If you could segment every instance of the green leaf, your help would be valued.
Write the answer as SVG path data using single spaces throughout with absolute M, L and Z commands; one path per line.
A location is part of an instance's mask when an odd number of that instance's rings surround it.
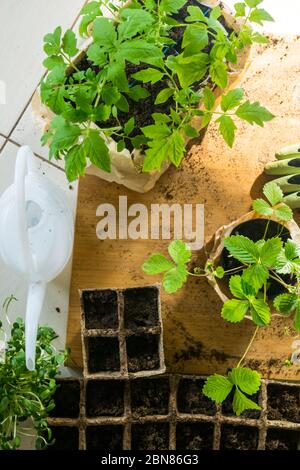
M 173 263 L 160 253 L 155 253 L 149 257 L 144 263 L 142 266 L 143 271 L 147 274 L 150 275 L 155 275 L 166 271 L 173 268 L 174 267 Z
M 106 121 L 110 118 L 111 112 L 111 107 L 107 105 L 101 104 L 95 108 L 94 109 L 92 114 L 93 118 L 96 122 L 101 121 Z
M 154 44 L 142 39 L 132 39 L 132 40 L 120 44 L 115 55 L 115 58 L 117 62 L 126 60 L 133 63 L 133 64 L 138 65 L 142 62 L 148 63 L 152 64 L 153 59 L 161 59 L 163 55 L 159 47 Z
M 247 101 L 240 106 L 239 106 L 235 114 L 240 118 L 247 121 L 252 125 L 255 123 L 263 128 L 265 122 L 272 120 L 275 116 L 272 114 L 265 108 L 258 103 L 260 102 L 249 103 L 251 102 Z
M 224 277 L 225 273 L 224 268 L 220 266 L 218 266 L 213 273 L 215 277 L 220 278 L 218 279 L 222 279 Z
M 177 13 L 187 2 L 187 0 L 161 0 L 160 4 L 159 5 L 160 10 L 167 13 Z
M 246 282 L 254 287 L 254 288 L 257 292 L 264 284 L 267 280 L 269 276 L 269 273 L 267 268 L 261 264 L 254 264 L 246 269 L 243 274 L 243 277 Z
M 231 370 L 228 375 L 229 380 L 235 385 L 236 385 L 244 392 L 250 395 L 257 393 L 261 385 L 261 376 L 258 372 L 246 367 L 238 367 Z
M 274 306 L 276 310 L 283 314 L 288 315 L 297 307 L 298 300 L 298 296 L 295 294 L 289 293 L 286 293 L 276 296 L 273 302 Z
M 220 60 L 215 60 L 210 66 L 209 72 L 212 81 L 221 88 L 224 89 L 226 88 L 228 83 L 227 66 L 225 63 Z
M 245 295 L 243 290 L 241 280 L 241 276 L 238 275 L 234 275 L 230 277 L 229 283 L 229 287 L 231 292 L 234 296 L 235 297 L 239 299 L 245 299 Z
M 110 105 L 117 103 L 120 99 L 122 95 L 121 94 L 115 86 L 114 87 L 106 86 L 102 91 L 102 96 L 105 103 L 105 104 Z
M 137 102 L 150 96 L 150 94 L 148 90 L 140 85 L 136 85 L 128 89 L 127 93 L 131 99 L 132 99 L 136 102 Z
M 282 203 L 280 206 L 275 209 L 274 210 L 274 214 L 279 220 L 284 221 L 289 221 L 293 219 L 293 213 L 292 209 L 288 206 L 286 204 Z
M 113 24 L 112 20 L 105 18 L 99 18 L 95 20 L 93 27 L 93 37 L 95 42 L 99 43 L 103 50 L 107 52 L 113 50 L 115 47 L 115 43 L 117 38 L 117 34 L 115 30 L 115 26 Z
M 126 113 L 128 113 L 129 109 L 129 104 L 127 100 L 124 95 L 121 95 L 119 99 L 116 103 L 116 108 Z M 114 117 L 116 117 L 115 115 Z
M 124 62 L 121 59 L 121 61 L 110 63 L 107 67 L 107 79 L 111 81 L 113 85 L 117 87 L 119 91 L 123 91 L 128 92 L 129 90 L 127 77 L 126 75 Z
M 53 33 L 49 33 L 44 36 L 44 42 L 45 42 L 44 46 L 44 50 L 46 54 L 50 56 L 59 54 L 60 52 L 61 38 L 62 29 L 59 25 L 59 27 L 57 27 Z
M 7 408 L 9 405 L 9 398 L 6 396 L 5 396 L 1 399 L 0 404 L 0 414 L 4 412 Z
M 265 326 L 270 323 L 271 315 L 269 306 L 267 305 L 263 299 L 254 299 L 249 301 L 251 305 L 250 308 L 252 316 L 252 318 L 255 324 L 259 326 Z
M 203 102 L 206 109 L 210 111 L 214 108 L 215 103 L 216 99 L 214 94 L 210 88 L 206 86 L 203 92 Z
M 94 13 L 96 12 L 100 14 L 101 10 L 100 9 L 100 3 L 97 1 L 91 1 L 82 8 L 80 12 L 81 15 L 89 14 Z
M 218 403 L 222 403 L 227 397 L 230 393 L 232 389 L 233 385 L 227 378 L 223 376 L 218 374 L 214 374 L 207 378 L 203 388 L 203 394 L 212 400 Z
M 169 254 L 176 264 L 185 264 L 189 262 L 191 258 L 191 250 L 189 246 L 181 240 L 175 240 L 169 245 L 168 250 Z
M 111 161 L 108 148 L 104 140 L 100 135 L 98 130 L 94 129 L 90 129 L 83 143 L 84 149 L 86 155 L 94 165 L 106 172 L 111 172 Z
M 68 29 L 64 35 L 63 38 L 62 42 L 62 46 L 64 51 L 69 57 L 73 57 L 74 56 L 78 53 L 77 42 L 75 34 L 71 29 Z
M 79 176 L 83 176 L 85 171 L 86 165 L 86 157 L 82 145 L 76 145 L 69 150 L 65 158 L 65 170 L 67 178 L 71 182 L 76 180 Z
M 148 68 L 135 73 L 131 76 L 135 79 L 142 81 L 143 83 L 147 83 L 149 82 L 153 84 L 161 80 L 164 75 L 164 73 L 156 69 L 152 68 Z
M 282 191 L 280 187 L 274 182 L 269 182 L 264 185 L 263 192 L 265 196 L 273 207 L 274 206 L 276 205 L 280 202 L 282 202 L 284 196 Z
M 224 245 L 232 256 L 243 263 L 248 264 L 255 263 L 259 256 L 258 250 L 254 242 L 248 238 L 241 235 L 232 235 L 224 239 Z
M 291 261 L 300 256 L 300 246 L 292 240 L 290 238 L 285 244 L 284 250 L 286 258 Z
M 245 17 L 245 12 L 246 14 L 245 7 L 246 7 L 245 3 L 243 3 L 239 2 L 239 3 L 234 4 L 235 12 L 235 16 L 238 17 Z
M 165 88 L 159 92 L 156 98 L 154 103 L 155 105 L 165 103 L 174 93 L 174 89 L 172 88 Z
M 221 109 L 225 112 L 234 108 L 238 106 L 240 103 L 242 99 L 244 94 L 244 90 L 241 88 L 237 88 L 235 89 L 230 91 L 225 95 L 222 96 L 221 103 Z
M 255 402 L 248 398 L 237 388 L 236 388 L 233 401 L 233 411 L 235 412 L 237 416 L 239 416 L 246 410 L 260 410 L 261 408 L 260 406 L 255 403 Z
M 250 15 L 249 17 L 249 21 L 252 22 L 262 25 L 264 21 L 269 21 L 273 22 L 274 21 L 273 17 L 265 10 L 256 8 L 258 9 L 253 10 Z
M 191 55 L 196 54 L 203 50 L 208 44 L 208 34 L 206 26 L 202 24 L 192 24 L 194 25 L 187 26 L 184 33 L 182 42 L 182 46 L 185 50 L 185 55 Z
M 257 32 L 253 32 L 252 37 L 251 35 L 252 42 L 260 44 L 267 44 L 269 43 L 269 39 L 265 36 Z
M 261 3 L 262 3 L 263 0 L 245 0 L 245 4 L 250 8 L 254 8 Z
M 209 62 L 209 58 L 208 54 L 199 52 L 201 53 L 186 57 L 182 54 L 175 56 L 169 56 L 167 60 L 166 59 L 166 64 L 171 70 L 177 74 L 180 84 L 182 88 L 186 88 L 193 84 L 198 82 L 205 76 Z
M 59 70 L 66 69 L 66 64 L 65 64 L 63 59 L 61 56 L 57 56 L 53 55 L 48 57 L 43 61 L 43 65 L 49 70 L 53 70 L 54 68 L 58 67 Z
M 176 292 L 179 288 L 181 288 L 186 281 L 188 276 L 185 266 L 181 265 L 179 265 L 175 267 L 166 272 L 163 278 L 163 286 L 167 293 L 172 293 Z
M 141 9 L 130 8 L 126 8 L 121 11 L 120 15 L 122 20 L 118 28 L 119 38 L 122 40 L 134 37 L 136 34 L 144 32 L 148 26 L 153 25 L 154 19 L 150 13 L 146 11 Z
M 81 134 L 81 130 L 79 126 L 70 124 L 64 121 L 62 124 L 57 127 L 55 132 L 52 138 L 51 145 L 51 149 L 54 155 L 56 152 L 61 150 L 66 149 L 73 145 Z
M 300 301 L 298 300 L 296 311 L 296 314 L 294 320 L 294 326 L 296 331 L 299 332 L 300 330 Z
M 163 139 L 171 135 L 171 131 L 167 125 L 165 124 L 161 124 L 159 125 L 151 125 L 141 128 L 141 130 L 145 136 L 151 139 Z
M 231 299 L 227 301 L 223 304 L 223 305 L 221 313 L 222 318 L 232 323 L 236 323 L 242 321 L 246 314 L 249 309 L 249 301 L 247 300 L 243 300 Z
M 192 126 L 188 124 L 185 124 L 183 127 L 183 129 L 187 137 L 194 138 L 198 137 L 199 133 L 197 129 Z
M 270 216 L 273 214 L 273 210 L 270 206 L 265 200 L 261 199 L 257 199 L 253 201 L 252 206 L 256 213 L 262 215 L 266 216 Z
M 89 46 L 89 47 L 87 51 L 87 55 L 88 59 L 92 61 L 95 65 L 103 66 L 106 62 L 106 54 L 98 43 L 94 43 Z
M 219 131 L 223 137 L 226 143 L 232 148 L 234 141 L 235 135 L 235 131 L 237 128 L 234 122 L 230 116 L 226 115 L 223 115 L 215 121 L 219 123 Z
M 278 256 L 280 254 L 282 247 L 282 241 L 279 237 L 275 237 L 265 241 L 260 250 L 260 259 L 263 264 L 268 267 L 272 267 L 274 266 Z
M 174 130 L 172 134 L 168 139 L 169 151 L 168 153 L 170 161 L 178 168 L 184 156 L 185 152 L 185 142 L 183 137 L 179 131 L 178 130 Z
M 135 119 L 136 118 L 132 117 L 125 123 L 124 128 L 124 132 L 126 135 L 130 135 L 134 128 L 135 124 Z
M 189 16 L 184 20 L 187 22 L 194 22 L 198 21 L 202 22 L 207 23 L 207 19 L 201 9 L 197 6 L 188 6 L 187 9 Z

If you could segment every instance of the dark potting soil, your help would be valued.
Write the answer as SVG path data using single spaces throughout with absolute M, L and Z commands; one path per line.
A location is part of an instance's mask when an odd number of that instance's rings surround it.
M 132 424 L 132 439 L 131 446 L 132 450 L 169 450 L 169 423 L 146 423 L 144 424 Z
M 124 291 L 124 316 L 125 328 L 136 330 L 140 327 L 153 327 L 158 326 L 159 320 L 159 307 L 158 296 L 159 292 L 156 287 L 147 287 L 143 288 L 135 288 Z
M 77 427 L 65 426 L 51 426 L 52 433 L 52 437 L 56 441 L 46 449 L 51 451 L 54 450 L 56 451 L 61 450 L 79 450 L 79 430 Z
M 300 423 L 300 392 L 299 387 L 286 386 L 274 384 L 268 384 L 268 401 L 267 405 L 268 415 L 268 419 L 273 420 L 284 420 L 296 423 Z
M 87 384 L 86 393 L 86 412 L 88 417 L 105 416 L 121 416 L 124 412 L 124 381 L 120 380 L 89 380 Z
M 231 235 L 242 235 L 247 237 L 256 242 L 265 236 L 265 240 L 278 236 L 281 231 L 283 226 L 275 221 L 268 221 L 267 219 L 257 219 L 245 222 L 236 227 L 231 233 Z M 230 256 L 228 250 L 224 248 L 221 255 L 220 263 L 226 271 L 241 266 L 241 262 Z M 269 298 L 273 298 L 277 295 L 285 292 L 285 287 L 270 278 L 268 281 L 267 293 Z M 284 243 L 291 237 L 290 232 L 284 227 L 280 237 Z M 294 283 L 293 278 L 289 274 L 279 276 L 287 283 Z M 267 232 L 265 234 L 266 226 L 269 222 L 269 226 Z M 228 275 L 225 279 L 229 281 L 230 277 Z
M 234 390 L 233 390 L 222 404 L 222 414 L 226 416 L 236 416 L 236 415 L 233 410 L 232 406 L 234 394 Z M 262 411 L 256 410 L 247 410 L 249 411 L 245 411 L 240 415 L 244 418 L 255 419 L 259 419 L 261 412 Z M 259 392 L 249 397 L 249 398 L 256 403 L 260 404 L 260 394 Z
M 216 407 L 215 403 L 210 400 L 205 396 L 203 395 L 202 390 L 205 381 L 201 379 L 181 379 L 178 386 L 177 397 L 177 405 L 179 413 L 197 414 L 214 415 L 216 412 Z
M 221 435 L 220 450 L 256 450 L 258 443 L 258 429 L 248 426 L 234 426 L 227 424 L 223 424 L 221 427 Z
M 266 450 L 300 450 L 300 432 L 295 430 L 277 429 L 268 429 L 266 439 Z
M 146 379 L 142 378 L 131 381 L 130 385 L 131 391 L 131 408 L 133 415 L 138 417 L 142 416 L 161 415 L 167 415 L 169 410 L 169 398 L 170 394 L 169 379 L 157 378 Z
M 88 357 L 87 361 L 88 365 L 88 369 L 90 373 L 105 372 L 111 371 L 111 372 L 120 370 L 120 363 L 119 342 L 118 338 L 112 337 L 87 337 L 86 340 L 88 345 L 87 350 Z
M 118 307 L 117 292 L 110 290 L 96 290 L 94 291 L 84 291 L 82 295 L 85 319 L 85 325 L 87 329 L 114 329 L 118 328 Z
M 176 430 L 176 434 L 177 450 L 211 450 L 213 447 L 214 425 L 211 423 L 203 423 L 181 423 L 177 424 Z
M 131 336 L 126 339 L 127 354 L 128 362 L 128 372 L 136 372 L 146 370 L 152 370 L 160 368 L 159 345 L 159 335 L 149 335 L 137 335 Z
M 106 450 L 113 451 L 122 450 L 123 446 L 123 425 L 103 425 L 101 426 L 88 426 L 86 429 L 86 450 Z
M 76 418 L 79 416 L 80 406 L 80 385 L 79 381 L 73 380 L 67 380 L 57 379 L 58 387 L 54 395 L 55 407 L 50 413 L 50 417 L 72 418 Z

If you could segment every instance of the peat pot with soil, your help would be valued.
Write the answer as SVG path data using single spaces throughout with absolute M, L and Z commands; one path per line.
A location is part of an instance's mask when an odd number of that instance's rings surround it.
M 106 0 L 97 0 L 88 3 L 81 11 L 80 35 L 87 40 L 81 48 L 73 31 L 68 29 L 64 34 L 59 26 L 44 37 L 46 57 L 44 64 L 49 71 L 40 88 L 42 107 L 37 94 L 33 104 L 46 127 L 42 142 L 50 145 L 50 158 L 64 159 L 67 178 L 72 181 L 87 172 L 124 185 L 139 192 L 149 191 L 163 172 L 172 164 L 178 167 L 186 153 L 186 144 L 189 139 L 198 139 L 199 144 L 210 121 L 216 119 L 220 132 L 230 147 L 234 143 L 237 118 L 261 126 L 275 116 L 258 103 L 247 100 L 241 88 L 235 88 L 247 66 L 252 43 L 267 43 L 267 38 L 252 29 L 253 25 L 273 20 L 261 6 L 262 0 L 238 2 L 233 13 L 218 1 L 176 0 L 134 0 L 114 6 Z M 103 17 L 102 6 L 109 12 L 110 17 Z
M 221 317 L 226 321 L 234 324 L 243 321 L 253 322 L 256 327 L 253 335 L 243 355 L 235 367 L 225 376 L 214 374 L 207 379 L 203 388 L 204 395 L 218 403 L 224 402 L 227 408 L 230 404 L 233 410 L 238 416 L 246 410 L 260 411 L 261 407 L 257 402 L 262 377 L 259 372 L 243 366 L 248 352 L 260 328 L 266 328 L 275 316 L 282 317 L 293 317 L 295 331 L 300 332 L 300 229 L 294 220 L 292 211 L 283 201 L 284 195 L 280 187 L 274 182 L 269 182 L 263 188 L 264 197 L 253 201 L 253 211 L 227 226 L 220 228 L 216 233 L 212 252 L 204 267 L 197 266 L 197 262 L 191 264 L 191 251 L 188 245 L 179 240 L 173 241 L 169 246 L 170 259 L 159 253 L 152 254 L 143 265 L 144 272 L 151 275 L 163 273 L 163 286 L 167 292 L 173 293 L 183 286 L 189 275 L 206 278 L 213 287 L 223 303 Z

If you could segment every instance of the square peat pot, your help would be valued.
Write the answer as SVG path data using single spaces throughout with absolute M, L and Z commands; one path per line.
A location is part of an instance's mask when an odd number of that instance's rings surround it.
M 114 378 L 143 377 L 165 373 L 165 366 L 163 344 L 163 330 L 161 314 L 160 291 L 159 286 L 151 286 L 123 289 L 90 289 L 81 291 L 81 327 L 83 348 L 84 374 L 86 378 Z
M 179 379 L 177 391 L 177 413 L 182 414 L 195 415 L 202 415 L 211 416 L 215 415 L 217 410 L 215 403 L 204 395 L 203 396 L 202 389 L 206 379 L 193 377 L 190 378 L 185 376 Z
M 52 418 L 68 418 L 75 419 L 79 418 L 80 413 L 80 409 L 81 389 L 82 384 L 81 380 L 74 378 L 57 378 L 56 381 L 58 386 L 53 397 L 55 404 L 55 408 L 50 412 L 49 416 Z
M 86 381 L 85 388 L 85 410 L 87 418 L 106 417 L 123 417 L 125 410 L 125 381 L 116 379 L 91 379 Z
M 131 449 L 134 450 L 169 450 L 169 434 L 170 426 L 168 422 L 147 422 L 145 423 L 138 423 L 132 424 L 131 431 Z
M 258 446 L 259 433 L 259 429 L 255 427 L 249 426 L 240 425 L 222 424 L 221 429 L 220 450 L 257 450 Z
M 102 450 L 117 451 L 123 449 L 123 436 L 124 430 L 122 425 L 118 424 L 109 424 L 107 425 L 90 425 L 86 427 L 86 450 L 93 450 L 97 451 Z
M 269 383 L 267 386 L 267 397 L 268 395 L 267 404 L 267 414 L 268 420 L 275 421 L 287 421 L 293 423 L 300 423 L 300 386 L 290 385 L 286 383 L 282 384 L 279 382 L 275 383 Z
M 165 416 L 169 414 L 170 396 L 170 385 L 168 377 L 159 378 L 154 377 L 152 378 L 140 378 L 130 381 L 131 411 L 133 417 L 138 418 L 148 416 Z
M 52 433 L 52 437 L 54 441 L 53 444 L 47 447 L 47 451 L 70 450 L 79 450 L 80 445 L 79 442 L 79 429 L 77 426 L 67 425 L 62 425 L 60 426 L 51 426 Z
M 176 450 L 212 450 L 214 441 L 214 424 L 207 422 L 185 422 L 183 423 L 178 423 L 176 429 Z

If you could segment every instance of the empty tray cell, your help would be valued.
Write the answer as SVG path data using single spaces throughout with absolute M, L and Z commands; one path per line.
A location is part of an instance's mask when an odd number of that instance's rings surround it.
M 84 314 L 85 324 L 86 329 L 118 329 L 118 303 L 117 292 L 112 290 L 87 290 L 82 292 L 82 298 Z
M 120 361 L 119 342 L 118 338 L 112 337 L 86 337 L 87 347 L 87 360 L 88 370 L 90 373 L 107 372 L 114 372 L 120 370 Z
M 278 429 L 268 429 L 267 433 L 266 442 L 266 450 L 300 450 L 300 431 L 294 430 L 289 430 L 280 428 Z
M 77 380 L 69 380 L 57 379 L 58 386 L 56 390 L 53 398 L 55 402 L 55 407 L 50 413 L 50 417 L 73 418 L 78 418 L 80 409 L 80 382 Z
M 159 289 L 154 286 L 153 287 L 135 288 L 127 289 L 123 292 L 124 298 L 124 312 L 125 328 L 135 330 L 139 327 L 154 327 L 159 325 Z
M 86 388 L 86 413 L 88 417 L 107 416 L 121 416 L 124 412 L 124 381 L 118 380 L 88 380 Z
M 226 424 L 221 425 L 221 436 L 220 449 L 237 450 L 256 450 L 258 445 L 258 437 L 259 433 L 257 428 L 248 426 L 238 426 Z
M 159 344 L 159 335 L 144 334 L 146 335 L 136 335 L 128 337 L 126 340 L 128 363 L 128 372 L 134 372 L 158 369 L 160 367 Z
M 201 379 L 191 379 L 185 378 L 180 380 L 178 387 L 177 396 L 177 408 L 179 413 L 197 414 L 214 415 L 216 412 L 216 406 L 214 402 L 203 395 L 202 390 L 205 380 Z
M 228 416 L 237 417 L 233 410 L 232 406 L 234 395 L 234 390 L 233 390 L 222 404 L 222 413 L 224 416 Z M 240 416 L 243 418 L 255 419 L 259 419 L 261 414 L 261 410 L 248 410 L 243 412 Z M 249 397 L 252 401 L 253 401 L 261 406 L 261 396 L 259 392 Z
M 47 447 L 47 450 L 79 450 L 79 428 L 72 426 L 51 426 L 52 434 L 52 438 L 55 440 L 53 444 Z
M 176 443 L 177 441 L 176 450 L 209 450 L 213 449 L 214 430 L 214 426 L 212 423 L 196 422 L 192 423 L 181 423 L 177 424 L 176 431 Z
M 169 398 L 170 392 L 169 381 L 167 378 L 149 379 L 142 378 L 131 381 L 130 385 L 131 387 L 131 409 L 134 416 L 159 415 L 167 415 L 169 410 Z
M 88 426 L 86 429 L 86 450 L 106 450 L 113 451 L 122 450 L 123 446 L 123 425 L 101 425 L 99 426 Z
M 131 450 L 169 450 L 169 423 L 146 423 L 144 424 L 132 424 L 132 435 Z
M 273 420 L 286 420 L 291 422 L 300 423 L 300 388 L 298 387 L 279 384 L 269 384 L 267 388 L 268 396 L 268 402 L 267 406 L 268 414 L 268 419 Z

